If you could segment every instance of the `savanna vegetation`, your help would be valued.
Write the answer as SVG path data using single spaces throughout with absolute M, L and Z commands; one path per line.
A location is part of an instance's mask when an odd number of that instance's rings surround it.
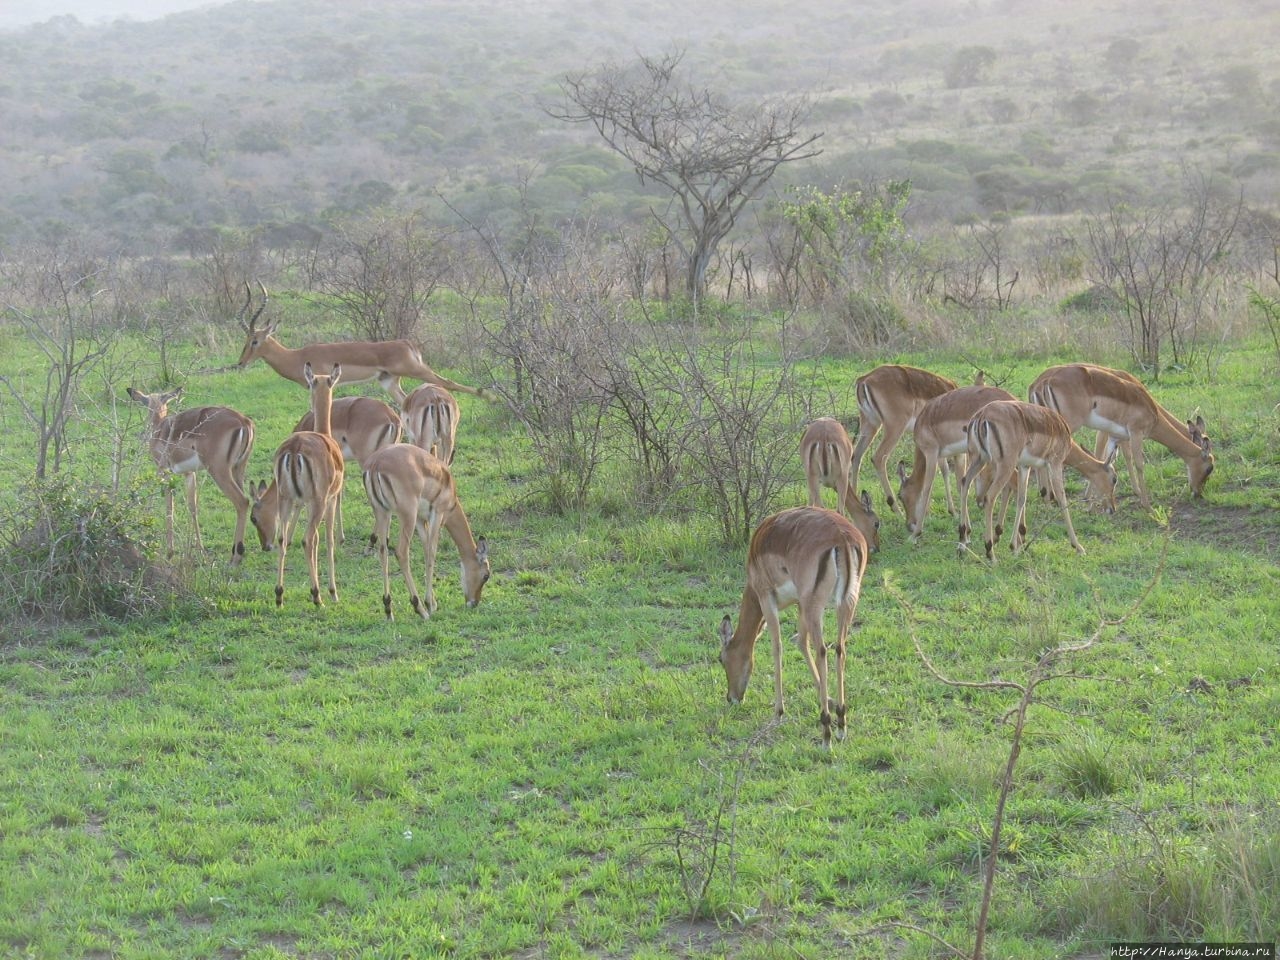
M 1276 18 L 1263 4 L 1102 6 L 1068 14 L 1027 4 L 869 6 L 854 13 L 817 4 L 669 10 L 681 31 L 653 32 L 664 11 L 613 6 L 298 3 L 234 3 L 149 23 L 88 28 L 66 18 L 2 34 L 5 194 L 0 200 L 0 726 L 0 952 L 21 957 L 1096 957 L 1114 940 L 1274 941 L 1280 921 L 1280 766 L 1275 737 L 1280 522 L 1280 273 L 1273 197 Z M 1146 511 L 1121 466 L 1119 512 L 1090 512 L 1069 472 L 1078 557 L 1053 506 L 1033 501 L 1027 550 L 961 554 L 939 489 L 918 545 L 862 467 L 881 525 L 849 644 L 849 736 L 822 750 L 811 681 L 793 647 L 783 652 L 787 716 L 775 721 L 767 639 L 743 704 L 726 704 L 716 627 L 742 596 L 747 538 L 763 517 L 807 498 L 797 446 L 806 422 L 830 414 L 857 433 L 853 380 L 880 362 L 915 363 L 967 384 L 977 373 L 1019 396 L 1046 366 L 1082 359 L 1132 371 L 1178 419 L 1204 416 L 1217 464 L 1201 500 L 1191 496 L 1182 459 L 1148 443 Z M 255 420 L 248 481 L 267 478 L 275 451 L 307 409 L 307 392 L 257 361 L 240 370 L 240 306 L 261 284 L 283 343 L 409 337 L 439 373 L 487 392 L 463 396 L 453 474 L 473 531 L 486 537 L 493 574 L 477 607 L 465 608 L 453 543 L 444 538 L 431 619 L 416 618 L 394 570 L 388 621 L 379 560 L 364 551 L 373 520 L 355 465 L 348 465 L 337 600 L 313 607 L 296 545 L 276 608 L 276 556 L 256 549 L 229 565 L 236 510 L 204 476 L 197 548 L 177 478 L 158 478 L 129 388 L 184 391 L 175 409 L 226 404 Z M 639 143 L 600 111 L 600 91 L 677 132 Z M 768 174 L 715 193 L 744 156 Z M 164 488 L 176 494 L 177 551 L 165 549 Z M 386 397 L 369 383 L 338 392 Z

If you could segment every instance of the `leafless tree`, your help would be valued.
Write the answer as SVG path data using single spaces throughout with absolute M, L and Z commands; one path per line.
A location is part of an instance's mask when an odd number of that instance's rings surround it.
M 346 316 L 357 335 L 371 340 L 418 339 L 427 304 L 449 267 L 440 235 L 421 226 L 414 214 L 378 214 L 347 221 L 338 227 L 318 276 L 320 289 L 332 298 L 339 312 Z
M 595 72 L 571 74 L 561 81 L 564 103 L 547 111 L 559 120 L 593 125 L 608 146 L 632 164 L 642 185 L 655 183 L 673 194 L 669 211 L 652 211 L 654 218 L 679 249 L 685 261 L 685 291 L 696 303 L 705 291 L 707 272 L 720 242 L 729 234 L 744 206 L 755 197 L 783 164 L 816 156 L 821 151 L 813 147 L 822 134 L 803 134 L 801 128 L 810 113 L 805 98 L 741 105 L 685 79 L 680 72 L 684 51 L 676 50 L 659 57 L 642 57 L 633 65 L 606 64 Z

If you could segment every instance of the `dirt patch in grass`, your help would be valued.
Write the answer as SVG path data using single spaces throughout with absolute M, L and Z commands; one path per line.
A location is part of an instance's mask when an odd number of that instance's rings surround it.
M 1273 558 L 1280 554 L 1280 524 L 1274 514 L 1269 515 L 1249 508 L 1226 506 L 1217 506 L 1202 502 L 1181 502 L 1170 508 L 1170 525 L 1175 536 L 1182 540 L 1212 545 L 1216 548 L 1242 550 Z

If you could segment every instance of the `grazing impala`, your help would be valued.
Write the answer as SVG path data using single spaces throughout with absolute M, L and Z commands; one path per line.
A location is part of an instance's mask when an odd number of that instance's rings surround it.
M 1143 440 L 1150 439 L 1161 444 L 1184 460 L 1193 497 L 1200 498 L 1215 461 L 1203 418 L 1182 423 L 1156 401 L 1144 385 L 1129 373 L 1089 364 L 1080 363 L 1052 367 L 1043 372 L 1029 388 L 1029 400 L 1061 414 L 1073 433 L 1084 426 L 1100 431 L 1095 455 L 1101 457 L 1107 446 L 1124 445 L 1131 481 L 1143 507 L 1150 508 L 1150 499 L 1144 476 Z
M 456 400 L 448 390 L 434 384 L 426 383 L 418 387 L 401 400 L 402 417 L 405 433 L 410 443 L 434 454 L 446 465 L 452 465 L 453 461 L 459 415 L 459 407 Z
M 486 538 L 474 539 L 450 472 L 443 462 L 423 449 L 409 444 L 396 444 L 377 452 L 364 468 L 364 484 L 375 518 L 375 537 L 379 546 L 384 582 L 383 606 L 387 619 L 393 619 L 390 591 L 389 558 L 389 531 L 392 513 L 396 514 L 400 525 L 396 556 L 409 591 L 413 610 L 426 620 L 437 607 L 433 587 L 435 561 L 441 527 L 448 531 L 456 546 L 461 560 L 462 587 L 467 607 L 476 607 L 491 573 Z M 410 568 L 410 541 L 416 530 L 425 552 L 425 600 L 419 596 Z
M 804 464 L 808 488 L 808 502 L 811 507 L 822 507 L 821 487 L 825 486 L 835 490 L 837 495 L 837 509 L 846 514 L 863 535 L 873 552 L 880 550 L 879 521 L 872 509 L 869 495 L 864 489 L 860 499 L 850 482 L 850 468 L 853 445 L 843 425 L 832 417 L 822 417 L 811 422 L 803 435 L 801 443 L 801 457 Z
M 315 374 L 308 362 L 303 371 L 310 392 L 316 431 L 292 433 L 277 449 L 274 464 L 274 481 L 277 492 L 277 521 L 279 556 L 276 601 L 278 608 L 283 602 L 283 589 L 287 549 L 298 514 L 305 505 L 308 512 L 308 523 L 303 542 L 310 577 L 312 602 L 317 606 L 323 605 L 320 595 L 318 569 L 318 529 L 321 522 L 325 522 L 328 550 L 329 592 L 331 599 L 337 600 L 334 523 L 337 503 L 344 481 L 344 463 L 342 451 L 330 434 L 332 391 L 341 379 L 341 366 L 335 363 L 329 374 Z
M 1025 518 L 1027 489 L 1030 469 L 1039 468 L 1045 471 L 1053 500 L 1059 504 L 1071 544 L 1080 555 L 1085 553 L 1074 531 L 1064 487 L 1064 464 L 1069 464 L 1082 473 L 1094 489 L 1110 494 L 1113 509 L 1116 474 L 1113 464 L 1114 452 L 1104 461 L 1097 460 L 1074 441 L 1065 420 L 1056 412 L 1040 406 L 1016 400 L 998 400 L 984 406 L 967 425 L 969 463 L 961 482 L 961 516 L 959 530 L 959 550 L 967 550 L 970 534 L 968 496 L 969 485 L 983 468 L 989 468 L 989 480 L 985 493 L 986 557 L 994 563 L 994 548 L 1000 536 L 994 525 L 995 503 L 1003 490 L 1007 510 L 1009 487 L 1016 472 L 1017 504 L 1012 549 L 1017 553 L 1023 545 L 1026 533 Z
M 313 344 L 296 349 L 287 348 L 274 337 L 278 324 L 274 321 L 259 329 L 256 324 L 269 298 L 263 287 L 263 301 L 251 318 L 245 319 L 253 297 L 246 283 L 247 300 L 236 317 L 247 336 L 238 363 L 241 370 L 260 357 L 280 375 L 305 386 L 304 367 L 309 363 L 316 369 L 325 369 L 336 363 L 343 365 L 345 383 L 352 384 L 375 380 L 391 394 L 399 391 L 399 377 L 411 377 L 484 398 L 491 396 L 483 389 L 462 385 L 439 375 L 424 362 L 420 351 L 408 340 L 335 342 Z
M 766 624 L 770 633 L 774 663 L 775 715 L 784 713 L 780 610 L 799 604 L 798 644 L 806 659 L 816 687 L 823 746 L 831 747 L 833 705 L 837 738 L 842 740 L 846 732 L 845 671 L 846 644 L 859 596 L 869 551 L 859 530 L 843 515 L 820 507 L 797 507 L 766 517 L 752 536 L 747 555 L 747 577 L 736 628 L 729 614 L 720 622 L 721 661 L 727 676 L 729 702 L 742 702 L 753 669 L 755 642 Z M 823 638 L 824 609 L 833 603 L 837 609 L 837 686 L 834 700 L 829 696 L 827 646 Z
M 345 461 L 355 461 L 362 467 L 372 454 L 383 447 L 399 442 L 401 434 L 401 419 L 394 409 L 382 401 L 368 397 L 348 397 L 332 400 L 330 434 L 338 444 Z M 262 548 L 269 551 L 277 541 L 278 492 L 274 480 L 271 485 L 262 484 L 254 493 L 254 503 L 250 518 L 257 531 Z M 339 492 L 335 513 L 338 542 L 345 542 L 342 511 L 342 496 Z M 315 422 L 314 412 L 308 411 L 296 425 L 294 432 L 313 431 Z
M 965 458 L 968 446 L 966 428 L 972 417 L 989 402 L 999 399 L 1014 399 L 1013 395 L 998 387 L 976 385 L 960 387 L 929 400 L 921 409 L 916 419 L 914 430 L 915 455 L 911 475 L 907 476 L 904 464 L 900 461 L 898 467 L 900 483 L 898 497 L 904 509 L 909 537 L 914 544 L 920 541 L 930 506 L 932 488 L 938 467 L 952 457 Z M 948 514 L 955 514 L 950 490 L 944 482 Z
M 881 365 L 859 378 L 855 386 L 860 419 L 857 441 L 852 456 L 850 483 L 856 489 L 863 456 L 877 433 L 883 428 L 883 439 L 871 457 L 890 509 L 896 511 L 897 506 L 887 473 L 887 459 L 903 434 L 913 429 L 918 413 L 927 401 L 958 387 L 954 381 L 922 369 L 900 365 Z
M 240 564 L 244 554 L 243 538 L 251 501 L 245 489 L 245 474 L 254 439 L 254 423 L 247 416 L 224 406 L 204 406 L 169 416 L 167 406 L 181 395 L 181 389 L 150 395 L 129 386 L 126 391 L 130 399 L 147 407 L 149 412 L 148 441 L 150 452 L 160 471 L 185 476 L 186 497 L 197 546 L 203 549 L 198 513 L 197 473 L 205 469 L 236 509 L 237 517 L 231 560 L 232 565 Z M 167 547 L 170 555 L 174 554 L 174 497 L 172 487 L 166 484 Z

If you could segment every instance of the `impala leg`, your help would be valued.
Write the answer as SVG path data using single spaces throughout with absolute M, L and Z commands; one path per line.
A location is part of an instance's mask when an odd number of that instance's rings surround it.
M 311 598 L 315 606 L 319 607 L 323 606 L 323 601 L 320 595 L 318 561 L 319 539 L 319 528 L 323 514 L 319 517 L 309 514 L 307 529 L 304 538 L 304 550 L 306 558 L 310 583 Z
M 809 667 L 815 684 L 819 708 L 819 720 L 824 748 L 830 749 L 832 733 L 831 703 L 828 688 L 828 674 L 827 649 L 823 638 L 822 621 L 823 607 L 817 603 L 806 606 L 802 605 L 799 621 L 798 645 Z
M 886 424 L 883 428 L 883 436 L 872 457 L 873 462 L 891 511 L 898 512 L 899 508 L 887 475 L 887 461 L 905 430 L 905 425 L 899 425 L 892 429 Z
M 166 501 L 166 537 L 168 556 L 173 557 L 175 553 L 174 532 L 174 516 L 175 510 L 173 489 L 171 485 L 166 483 L 165 489 Z
M 277 530 L 279 554 L 278 559 L 278 578 L 275 593 L 276 606 L 281 607 L 283 602 L 284 582 L 287 550 L 296 513 L 293 508 L 293 502 L 282 495 L 277 500 Z M 277 489 L 284 489 L 277 483 Z
M 1069 541 L 1078 554 L 1084 555 L 1086 551 L 1079 542 L 1075 531 L 1065 495 L 1063 473 L 1061 466 L 1052 472 L 1052 479 L 1061 508 L 1064 523 L 1068 532 Z
M 983 462 L 980 457 L 975 457 L 971 461 L 960 480 L 958 496 L 960 513 L 958 532 L 958 552 L 963 553 L 968 550 L 971 533 L 969 506 L 969 488 L 982 468 Z M 992 493 L 989 486 L 987 492 L 989 497 Z
M 1142 440 L 1131 436 L 1127 442 L 1126 453 L 1129 465 L 1130 478 L 1143 508 L 1149 510 L 1151 503 L 1148 489 L 1145 482 L 1145 463 L 1143 451 Z
M 837 739 L 844 741 L 846 734 L 847 704 L 845 686 L 845 671 L 848 636 L 852 625 L 857 601 L 856 591 L 840 599 L 837 609 L 837 699 L 836 706 L 837 728 Z
M 393 620 L 391 597 L 390 591 L 389 558 L 390 549 L 389 540 L 390 511 L 375 509 L 375 526 L 372 536 L 373 540 L 378 546 L 379 558 L 382 570 L 384 587 L 383 602 L 385 616 L 387 620 Z
M 203 544 L 198 515 L 198 496 L 197 473 L 194 471 L 185 475 L 186 498 L 189 511 L 191 516 L 195 542 L 198 549 L 203 549 Z
M 1011 542 L 1011 548 L 1014 553 L 1019 553 L 1024 546 L 1027 531 L 1026 522 L 1027 494 L 1029 485 L 1030 467 L 1018 469 L 1017 476 L 1017 507 L 1015 517 L 1015 527 Z M 1048 468 L 1051 493 L 1056 497 L 1057 491 L 1053 483 L 1054 473 L 1052 467 Z
M 400 531 L 396 551 L 397 558 L 400 563 L 402 575 L 410 594 L 412 608 L 422 619 L 428 619 L 431 611 L 423 601 L 411 573 L 410 560 L 412 538 L 415 530 L 419 530 L 419 536 L 423 535 L 420 530 L 421 523 L 411 511 L 408 516 L 400 514 Z
M 438 604 L 434 594 L 434 574 L 443 515 L 438 510 L 432 509 L 428 520 L 425 525 L 425 537 L 424 546 L 426 554 L 425 589 L 425 597 L 428 608 L 432 613 L 437 610 Z
M 864 413 L 859 424 L 859 430 L 851 457 L 850 468 L 850 485 L 856 489 L 858 485 L 861 464 L 864 456 L 880 427 L 879 423 L 871 423 Z
M 762 610 L 771 639 L 774 668 L 775 701 L 774 706 L 775 716 L 780 718 L 784 713 L 784 702 L 782 676 L 782 652 L 781 629 L 777 604 L 770 598 L 763 606 Z
M 336 537 L 338 542 L 345 544 L 345 534 L 342 510 L 342 493 L 340 490 L 335 499 L 334 515 L 336 519 L 337 529 Z
M 931 471 L 925 484 L 926 489 L 930 490 L 934 479 L 933 473 L 940 470 L 942 478 L 946 506 L 949 516 L 955 516 L 956 510 L 952 493 L 952 472 L 950 458 L 942 457 L 936 465 L 936 471 Z M 959 479 L 965 469 L 962 456 L 958 460 L 955 483 L 958 493 L 958 485 Z
M 328 571 L 329 593 L 331 600 L 336 602 L 338 598 L 338 593 L 336 577 L 335 544 L 335 538 L 334 519 L 337 514 L 339 530 L 341 526 L 340 513 L 340 493 L 328 507 L 325 524 L 328 553 Z

